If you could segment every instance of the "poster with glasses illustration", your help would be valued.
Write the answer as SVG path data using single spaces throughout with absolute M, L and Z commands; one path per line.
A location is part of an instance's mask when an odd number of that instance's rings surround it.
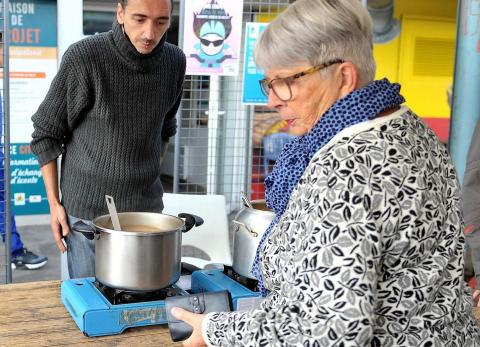
M 187 57 L 187 69 L 186 74 L 193 75 L 212 75 L 237 76 L 239 69 L 240 51 L 242 28 L 243 1 L 239 0 L 186 0 L 185 5 L 183 49 Z

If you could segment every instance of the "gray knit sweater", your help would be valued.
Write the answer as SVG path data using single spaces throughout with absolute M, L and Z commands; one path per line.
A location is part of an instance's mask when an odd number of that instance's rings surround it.
M 68 214 L 84 219 L 89 219 L 107 213 L 105 198 L 106 194 L 113 196 L 119 211 L 150 211 L 161 212 L 163 208 L 162 197 L 163 191 L 160 179 L 160 155 L 163 143 L 176 132 L 176 120 L 175 115 L 181 100 L 186 61 L 183 53 L 178 47 L 165 43 L 165 36 L 161 42 L 151 53 L 145 55 L 139 54 L 125 36 L 119 24 L 115 22 L 111 31 L 86 38 L 72 45 L 64 55 L 61 65 L 42 104 L 32 118 L 34 126 L 31 147 L 42 166 L 62 154 L 61 183 L 62 202 Z

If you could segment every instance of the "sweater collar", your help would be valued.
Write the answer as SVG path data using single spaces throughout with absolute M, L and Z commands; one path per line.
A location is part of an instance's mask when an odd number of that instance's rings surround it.
M 153 51 L 147 54 L 140 54 L 124 33 L 121 25 L 115 20 L 112 26 L 113 41 L 119 52 L 127 62 L 137 69 L 142 70 L 150 70 L 162 63 L 160 58 L 162 54 L 166 39 L 166 33 L 162 38 L 157 46 L 153 50 Z

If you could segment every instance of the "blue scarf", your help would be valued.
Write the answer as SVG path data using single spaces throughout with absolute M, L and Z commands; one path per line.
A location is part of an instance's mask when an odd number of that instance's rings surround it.
M 252 268 L 252 273 L 258 280 L 258 286 L 263 296 L 267 296 L 268 292 L 264 287 L 259 266 L 259 255 L 264 243 L 284 212 L 289 201 L 290 196 L 313 156 L 337 134 L 344 129 L 354 125 L 374 118 L 380 113 L 385 110 L 396 107 L 406 101 L 399 93 L 400 85 L 396 83 L 392 84 L 385 78 L 374 82 L 362 88 L 351 93 L 338 101 L 327 110 L 309 133 L 293 139 L 285 145 L 276 162 L 272 172 L 265 180 L 266 200 L 268 207 L 275 212 L 275 217 L 263 235 L 257 249 L 256 256 Z

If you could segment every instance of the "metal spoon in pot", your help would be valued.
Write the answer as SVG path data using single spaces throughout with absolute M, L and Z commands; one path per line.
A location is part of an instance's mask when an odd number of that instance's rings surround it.
M 105 198 L 106 198 L 107 206 L 112 222 L 114 230 L 118 230 L 119 231 L 121 230 L 121 226 L 119 220 L 115 204 L 113 197 L 106 195 Z
M 240 192 L 241 196 L 243 202 L 246 207 L 254 209 L 253 208 L 253 207 L 249 199 L 248 199 L 243 191 Z

